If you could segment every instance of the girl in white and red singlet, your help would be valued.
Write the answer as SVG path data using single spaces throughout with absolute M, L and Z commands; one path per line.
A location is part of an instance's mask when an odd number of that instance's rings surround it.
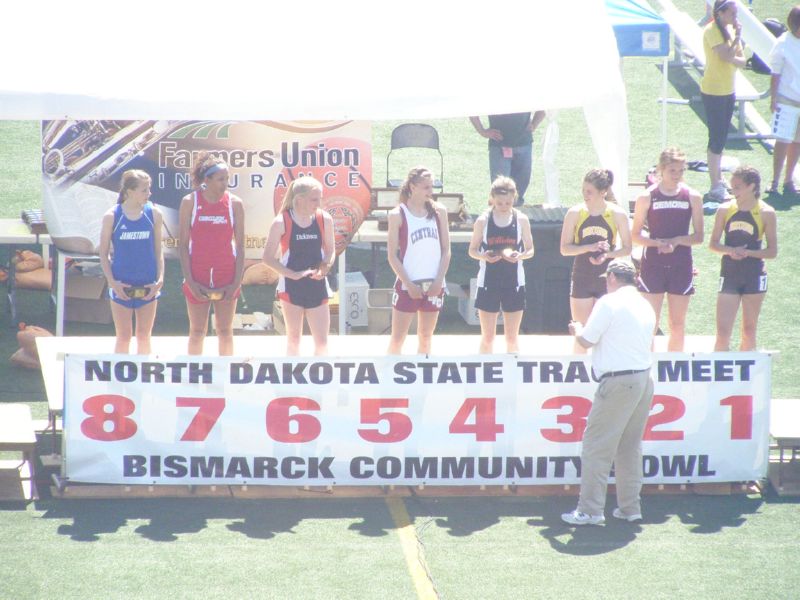
M 228 168 L 225 162 L 204 151 L 197 158 L 192 169 L 192 179 L 196 189 L 182 199 L 179 211 L 179 253 L 184 279 L 183 290 L 186 300 L 190 329 L 187 353 L 194 356 L 202 353 L 211 305 L 214 304 L 215 324 L 220 356 L 233 354 L 233 332 L 232 327 L 244 269 L 244 209 L 241 199 L 228 192 Z
M 279 280 L 276 292 L 284 315 L 287 340 L 287 355 L 294 356 L 298 355 L 304 316 L 308 323 L 315 346 L 315 355 L 327 354 L 327 340 L 330 323 L 330 311 L 328 303 L 330 292 L 326 277 L 336 258 L 333 220 L 330 214 L 320 208 L 323 185 L 310 176 L 294 179 L 288 188 L 278 215 L 274 219 L 270 228 L 263 256 L 263 262 L 279 274 Z
M 446 208 L 432 199 L 433 177 L 432 172 L 422 166 L 410 171 L 400 190 L 400 204 L 389 212 L 387 248 L 389 263 L 397 277 L 394 289 L 391 334 L 388 352 L 394 355 L 400 353 L 414 315 L 418 317 L 417 333 L 419 354 L 426 354 L 430 352 L 432 337 L 444 299 L 445 276 L 451 258 L 447 213 Z

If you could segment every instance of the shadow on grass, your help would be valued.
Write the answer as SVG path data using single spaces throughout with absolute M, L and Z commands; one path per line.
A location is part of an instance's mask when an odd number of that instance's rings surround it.
M 382 498 L 355 499 L 351 498 L 251 500 L 223 498 L 154 499 L 122 500 L 49 500 L 37 502 L 36 509 L 44 512 L 42 519 L 72 520 L 58 526 L 57 533 L 76 541 L 95 542 L 110 534 L 120 533 L 134 521 L 147 521 L 134 529 L 136 534 L 153 541 L 171 542 L 185 536 L 200 533 L 214 521 L 222 521 L 227 530 L 250 538 L 266 540 L 283 533 L 294 533 L 297 526 L 305 520 L 348 520 L 347 529 L 367 537 L 387 536 L 396 528 L 385 502 Z M 576 555 L 597 555 L 619 550 L 634 541 L 645 528 L 662 525 L 677 518 L 692 534 L 714 534 L 746 524 L 749 517 L 759 512 L 765 500 L 759 497 L 739 495 L 727 496 L 666 495 L 643 497 L 644 521 L 632 524 L 614 519 L 610 515 L 613 497 L 609 501 L 605 526 L 570 526 L 561 522 L 560 515 L 574 507 L 575 497 L 475 497 L 447 498 L 415 497 L 403 498 L 411 520 L 419 532 L 434 525 L 454 537 L 467 537 L 496 526 L 508 518 L 522 521 L 552 546 L 557 552 Z M 796 504 L 799 500 L 773 497 L 768 502 Z
M 643 500 L 645 519 L 640 523 L 628 523 L 614 519 L 610 515 L 613 498 L 608 503 L 609 518 L 604 526 L 569 526 L 561 521 L 561 514 L 572 509 L 576 500 L 572 497 L 420 499 L 407 502 L 409 513 L 418 519 L 435 516 L 436 526 L 447 529 L 451 536 L 465 537 L 498 524 L 503 517 L 527 518 L 526 522 L 537 534 L 546 539 L 555 551 L 577 555 L 592 555 L 613 552 L 633 542 L 645 526 L 663 524 L 675 517 L 690 527 L 689 532 L 699 534 L 716 533 L 728 528 L 738 527 L 747 522 L 748 516 L 756 513 L 764 501 L 760 498 L 741 496 L 670 496 L 646 496 Z
M 761 196 L 763 200 L 777 211 L 789 211 L 794 207 L 800 205 L 800 194 L 788 194 L 777 192 L 766 193 Z M 765 183 L 762 179 L 762 185 Z
M 75 541 L 94 542 L 106 534 L 120 533 L 132 521 L 149 521 L 134 529 L 137 534 L 152 541 L 169 542 L 177 541 L 181 536 L 199 533 L 208 527 L 211 520 L 229 521 L 224 525 L 230 532 L 239 533 L 253 539 L 270 539 L 281 533 L 292 533 L 295 527 L 305 519 L 361 519 L 359 523 L 350 524 L 350 529 L 371 537 L 386 535 L 395 527 L 383 500 L 366 499 L 288 500 L 254 500 L 198 498 L 172 499 L 91 500 L 50 500 L 37 502 L 36 509 L 44 511 L 43 519 L 73 520 L 68 524 L 59 525 L 57 532 Z

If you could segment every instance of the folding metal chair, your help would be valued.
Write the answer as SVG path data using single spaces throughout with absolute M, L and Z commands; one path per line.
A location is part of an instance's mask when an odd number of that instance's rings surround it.
M 434 189 L 443 190 L 443 157 L 439 147 L 439 136 L 437 130 L 431 125 L 419 123 L 408 123 L 397 126 L 393 131 L 391 137 L 391 147 L 386 159 L 387 187 L 400 187 L 403 180 L 390 178 L 390 157 L 393 151 L 405 148 L 426 148 L 434 150 L 438 153 L 440 162 L 439 179 L 434 180 Z

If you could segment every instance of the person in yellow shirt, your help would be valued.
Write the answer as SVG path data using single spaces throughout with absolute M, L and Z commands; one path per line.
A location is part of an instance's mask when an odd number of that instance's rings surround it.
M 716 0 L 712 11 L 713 19 L 704 29 L 703 38 L 706 63 L 706 68 L 701 83 L 701 94 L 705 110 L 709 136 L 707 158 L 711 187 L 708 195 L 709 199 L 718 202 L 723 201 L 727 194 L 726 186 L 721 175 L 721 159 L 735 105 L 734 80 L 737 68 L 745 67 L 745 59 L 741 42 L 741 25 L 737 18 L 737 0 Z

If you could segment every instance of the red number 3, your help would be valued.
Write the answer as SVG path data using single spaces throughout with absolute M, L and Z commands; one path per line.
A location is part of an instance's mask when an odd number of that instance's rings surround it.
M 81 431 L 88 438 L 99 441 L 119 441 L 127 439 L 135 435 L 137 428 L 136 422 L 127 417 L 135 411 L 135 403 L 128 398 L 120 395 L 106 394 L 93 396 L 85 400 L 83 404 L 83 411 L 90 416 L 81 423 Z M 111 423 L 110 428 L 106 428 L 105 423 Z M 108 412 L 107 407 L 111 408 Z

